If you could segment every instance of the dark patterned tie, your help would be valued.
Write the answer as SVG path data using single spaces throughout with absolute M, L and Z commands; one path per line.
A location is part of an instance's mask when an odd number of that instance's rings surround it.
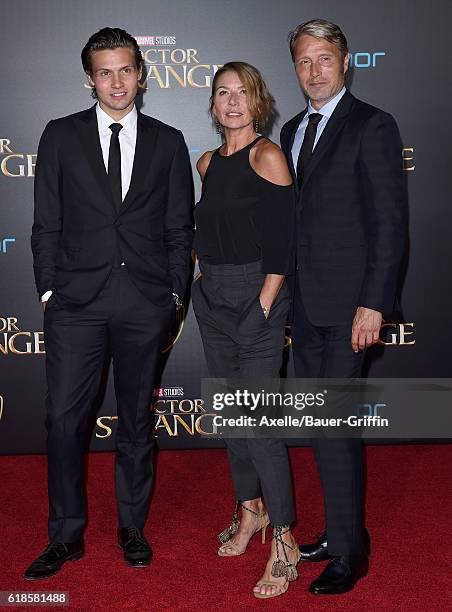
M 324 115 L 317 113 L 313 113 L 309 115 L 308 124 L 306 128 L 302 145 L 300 151 L 297 163 L 297 180 L 299 188 L 301 189 L 303 179 L 304 171 L 308 162 L 311 157 L 316 135 L 318 123 L 320 122 Z
M 112 123 L 109 127 L 112 132 L 110 142 L 108 162 L 108 176 L 116 207 L 119 212 L 122 202 L 121 166 L 121 152 L 119 138 L 119 133 L 123 126 L 118 123 Z

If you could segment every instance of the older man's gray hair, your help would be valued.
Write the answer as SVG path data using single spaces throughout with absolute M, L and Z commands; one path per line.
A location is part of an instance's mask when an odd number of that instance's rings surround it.
M 320 39 L 324 39 L 339 46 L 343 61 L 348 51 L 348 45 L 346 37 L 338 25 L 323 19 L 313 19 L 297 26 L 288 36 L 289 46 L 293 61 L 294 59 L 294 48 L 297 40 L 303 35 L 308 35 Z

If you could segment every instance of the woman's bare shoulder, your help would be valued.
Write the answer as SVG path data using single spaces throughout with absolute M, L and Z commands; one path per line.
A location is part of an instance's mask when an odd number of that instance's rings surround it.
M 253 159 L 249 158 L 254 171 L 265 179 L 275 184 L 283 186 L 292 184 L 292 179 L 285 156 L 279 146 L 267 139 L 262 139 L 253 148 L 255 151 Z
M 207 170 L 215 150 L 210 150 L 212 151 L 207 151 L 203 153 L 203 154 L 198 160 L 196 166 L 198 172 L 201 178 L 202 181 Z

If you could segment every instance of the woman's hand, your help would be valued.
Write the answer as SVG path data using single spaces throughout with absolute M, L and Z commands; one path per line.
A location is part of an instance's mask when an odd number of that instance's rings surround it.
M 275 300 L 284 281 L 285 276 L 274 274 L 267 274 L 259 296 L 259 301 L 265 317 L 268 318 L 270 311 L 272 305 Z

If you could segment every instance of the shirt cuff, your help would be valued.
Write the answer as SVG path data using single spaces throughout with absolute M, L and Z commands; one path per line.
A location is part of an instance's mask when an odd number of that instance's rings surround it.
M 50 290 L 46 292 L 41 296 L 41 302 L 45 302 L 49 299 L 53 292 L 54 291 Z

